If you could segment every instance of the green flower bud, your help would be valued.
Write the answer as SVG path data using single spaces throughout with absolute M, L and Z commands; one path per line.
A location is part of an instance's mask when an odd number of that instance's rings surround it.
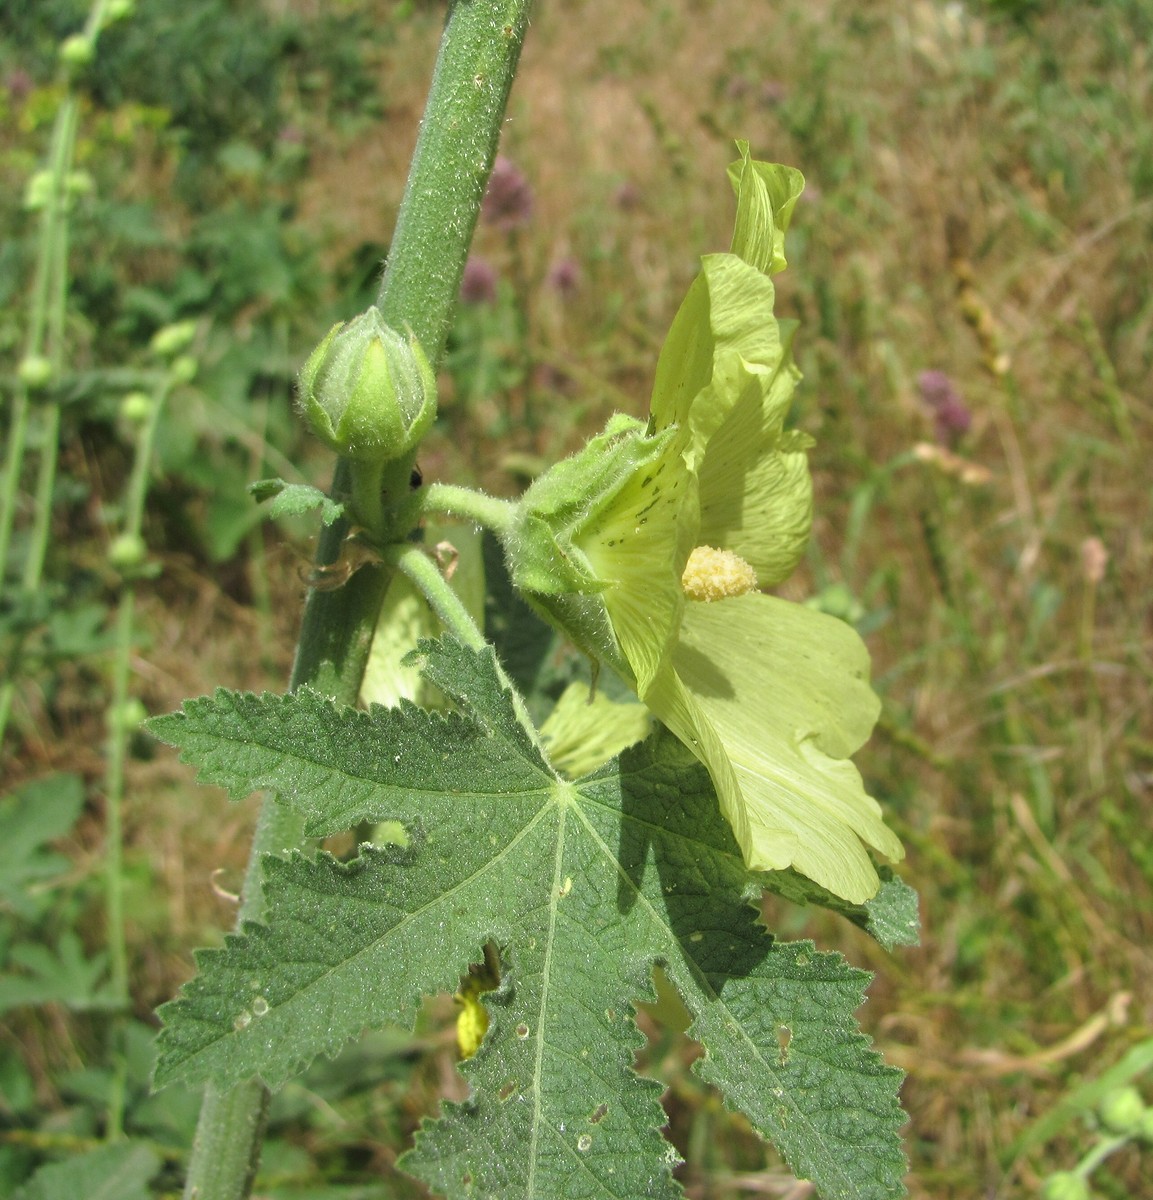
M 46 208 L 52 200 L 54 189 L 54 177 L 53 172 L 46 170 L 40 170 L 31 175 L 26 184 L 23 203 L 27 211 L 40 211 Z
M 146 393 L 142 392 L 133 392 L 125 395 L 120 401 L 119 410 L 120 418 L 127 423 L 133 425 L 143 425 L 149 418 L 153 409 L 153 398 Z
M 128 573 L 136 570 L 144 564 L 148 550 L 143 539 L 138 534 L 122 533 L 113 539 L 108 552 L 108 561 L 114 568 L 122 573 Z
M 127 700 L 122 704 L 111 706 L 107 711 L 105 717 L 106 726 L 110 731 L 131 733 L 138 729 L 148 717 L 148 711 L 139 699 L 134 697 Z
M 1046 1178 L 1042 1186 L 1041 1193 L 1043 1200 L 1090 1200 L 1091 1192 L 1087 1181 L 1080 1175 L 1074 1172 L 1065 1171 L 1055 1173 Z
M 109 0 L 105 10 L 105 24 L 110 25 L 133 14 L 135 7 L 135 0 Z
M 340 455 L 357 461 L 383 463 L 403 457 L 417 445 L 436 417 L 436 383 L 433 369 L 415 337 L 406 338 L 386 324 L 375 306 L 350 322 L 335 326 L 308 359 L 300 375 L 299 406 L 312 431 Z
M 178 384 L 187 384 L 195 378 L 198 370 L 198 363 L 195 357 L 188 355 L 181 355 L 173 360 L 170 369 L 170 373 L 174 382 Z
M 1140 1093 L 1133 1085 L 1111 1091 L 1102 1099 L 1098 1110 L 1103 1126 L 1114 1134 L 1123 1135 L 1135 1134 L 1140 1127 L 1146 1111 L 1146 1106 Z
M 42 390 L 48 386 L 52 380 L 54 372 L 50 361 L 47 357 L 40 355 L 29 355 L 22 360 L 18 368 L 18 375 L 20 380 L 29 391 L 37 391 Z
M 185 350 L 192 344 L 197 332 L 197 323 L 192 320 L 185 320 L 164 326 L 153 335 L 150 342 L 150 350 L 159 357 L 171 358 Z
M 62 42 L 59 49 L 59 56 L 62 63 L 68 67 L 73 68 L 84 67 L 92 61 L 95 51 L 95 45 L 92 39 L 82 34 L 77 34 L 69 37 Z

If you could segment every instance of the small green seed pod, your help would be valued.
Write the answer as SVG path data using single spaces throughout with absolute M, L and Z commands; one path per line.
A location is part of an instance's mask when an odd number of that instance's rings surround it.
M 132 15 L 135 9 L 135 0 L 109 0 L 105 12 L 105 24 L 110 25 Z
M 172 361 L 170 371 L 173 381 L 178 384 L 187 384 L 195 378 L 198 370 L 198 363 L 196 358 L 190 355 L 180 355 Z
M 154 405 L 153 397 L 143 392 L 137 391 L 126 394 L 120 401 L 119 410 L 120 418 L 128 424 L 133 425 L 142 425 L 150 418 Z
M 152 352 L 160 357 L 171 358 L 187 349 L 195 339 L 198 324 L 193 320 L 184 320 L 161 327 L 151 338 L 149 347 Z
M 88 171 L 80 170 L 75 170 L 68 173 L 64 181 L 65 191 L 69 198 L 83 198 L 94 194 L 96 186 L 94 178 Z
M 122 704 L 110 706 L 105 715 L 105 722 L 108 729 L 113 732 L 135 732 L 149 716 L 147 709 L 138 698 L 131 697 Z
M 55 178 L 53 172 L 46 170 L 40 170 L 32 174 L 26 183 L 23 201 L 24 206 L 27 211 L 43 211 L 52 201 L 55 188 Z
M 1153 1144 L 1153 1107 L 1145 1109 L 1138 1128 L 1136 1134 L 1145 1144 Z
M 122 533 L 114 538 L 109 547 L 108 554 L 108 561 L 114 568 L 122 573 L 130 573 L 141 567 L 146 560 L 147 550 L 145 542 L 138 534 Z

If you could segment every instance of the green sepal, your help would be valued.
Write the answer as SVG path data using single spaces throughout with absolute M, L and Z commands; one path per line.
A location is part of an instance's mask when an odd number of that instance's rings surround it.
M 668 441 L 668 436 L 651 437 L 643 423 L 618 413 L 609 422 L 604 431 L 590 440 L 580 451 L 554 466 L 531 485 L 518 504 L 516 515 L 504 542 L 514 584 L 533 597 L 567 596 L 600 593 L 610 581 L 600 578 L 579 544 L 583 533 L 614 500 L 631 479 L 643 472 L 660 456 Z

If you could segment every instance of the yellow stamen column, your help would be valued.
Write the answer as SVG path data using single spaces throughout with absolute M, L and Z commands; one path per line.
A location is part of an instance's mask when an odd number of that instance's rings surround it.
M 691 600 L 710 602 L 751 592 L 757 589 L 757 579 L 754 567 L 734 552 L 707 546 L 699 546 L 693 550 L 686 564 L 681 581 L 686 597 Z

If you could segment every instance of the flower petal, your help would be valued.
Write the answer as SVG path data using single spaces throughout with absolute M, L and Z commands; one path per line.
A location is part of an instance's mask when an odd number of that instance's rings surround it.
M 868 738 L 880 706 L 867 681 L 868 655 L 854 631 L 834 619 L 772 597 L 752 593 L 711 604 L 687 604 L 671 665 L 643 697 L 650 707 L 709 767 L 720 801 L 750 869 L 777 870 L 790 866 L 847 900 L 858 904 L 874 895 L 880 883 L 864 843 L 891 859 L 904 857 L 900 842 L 883 822 L 878 804 L 864 792 L 859 772 L 847 758 Z
M 600 691 L 591 694 L 588 684 L 573 682 L 563 693 L 540 730 L 550 763 L 567 778 L 575 779 L 591 773 L 617 754 L 648 736 L 653 726 L 648 708 L 641 703 L 614 701 Z
M 729 178 L 737 195 L 738 205 L 731 251 L 761 271 L 773 274 L 785 269 L 784 237 L 797 201 L 804 187 L 804 176 L 793 167 L 751 160 L 747 142 L 737 141 L 737 148 L 741 157 L 728 168 Z
M 783 431 L 799 372 L 791 359 L 792 323 L 778 324 L 773 315 L 773 281 L 733 254 L 703 257 L 702 271 L 678 313 L 660 356 L 652 399 L 653 426 L 662 430 L 675 423 L 684 431 L 686 463 L 699 475 L 700 521 L 697 542 L 735 551 L 756 569 L 761 587 L 777 583 L 793 571 L 807 542 L 812 512 L 811 482 L 804 453 L 810 442 L 805 434 Z
M 576 543 L 594 572 L 607 586 L 602 596 L 617 639 L 641 695 L 664 666 L 672 647 L 685 601 L 680 576 L 695 542 L 697 509 L 695 482 L 684 461 L 682 437 L 668 439 L 660 457 L 632 476 L 619 491 L 582 529 Z
M 798 374 L 786 347 L 776 366 L 753 365 L 741 358 L 738 370 L 744 377 L 744 386 L 734 383 L 740 394 L 720 425 L 709 436 L 698 472 L 700 504 L 699 542 L 732 550 L 755 567 L 761 587 L 774 585 L 792 573 L 804 551 L 812 524 L 812 487 L 806 452 L 812 441 L 804 433 L 783 430 L 783 421 Z

